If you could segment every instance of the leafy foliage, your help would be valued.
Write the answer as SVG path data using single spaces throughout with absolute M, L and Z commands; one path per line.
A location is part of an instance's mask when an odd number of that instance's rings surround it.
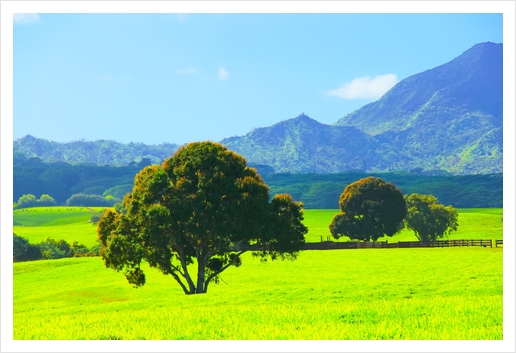
M 46 259 L 55 259 L 71 257 L 96 256 L 99 256 L 99 246 L 95 246 L 90 250 L 86 246 L 75 241 L 71 245 L 66 241 L 61 239 L 57 241 L 51 238 L 48 238 L 44 241 L 37 244 L 30 244 L 27 239 L 13 234 L 13 261 L 16 262 Z
M 393 184 L 385 182 L 379 178 L 369 177 L 357 181 L 347 186 L 342 194 L 340 198 L 339 205 L 342 213 L 335 215 L 329 227 L 333 237 L 337 239 L 342 236 L 346 236 L 352 239 L 368 241 L 375 241 L 379 238 L 385 235 L 392 236 L 398 232 L 403 228 L 403 221 L 407 212 L 405 201 L 401 192 Z
M 42 254 L 40 248 L 32 244 L 30 244 L 28 240 L 13 233 L 13 261 L 16 262 L 24 261 L 37 260 L 42 258 Z
M 405 219 L 405 226 L 413 230 L 417 238 L 421 241 L 434 241 L 441 238 L 445 235 L 449 235 L 452 231 L 457 231 L 458 227 L 458 212 L 451 206 L 446 206 L 439 204 L 437 199 L 432 195 L 426 195 L 413 194 L 405 196 L 407 207 L 407 215 Z
M 37 206 L 37 199 L 35 195 L 31 194 L 24 194 L 18 199 L 16 208 L 20 209 L 23 208 L 28 208 Z
M 56 202 L 50 195 L 46 194 L 41 195 L 40 199 L 37 199 L 35 195 L 31 194 L 25 194 L 19 197 L 17 204 L 15 202 L 14 208 L 20 209 L 41 206 L 55 206 Z
M 145 276 L 141 269 L 141 263 L 144 259 L 153 267 L 174 278 L 186 294 L 205 293 L 211 281 L 217 282 L 221 273 L 230 266 L 238 267 L 241 263 L 240 257 L 251 244 L 258 244 L 264 249 L 257 255 L 266 258 L 295 258 L 304 240 L 307 229 L 302 224 L 302 204 L 293 201 L 289 195 L 277 195 L 269 202 L 268 188 L 255 170 L 246 166 L 245 159 L 221 145 L 210 142 L 190 143 L 181 148 L 160 166 L 154 165 L 145 168 L 136 175 L 133 191 L 124 197 L 123 204 L 126 210 L 125 214 L 110 210 L 105 212 L 98 225 L 98 234 L 102 247 L 101 253 L 107 267 L 124 272 L 128 281 L 136 287 L 145 284 Z M 197 278 L 195 282 L 189 271 L 189 266 L 197 264 Z
M 54 198 L 47 194 L 43 194 L 38 201 L 39 206 L 55 206 L 56 204 L 56 202 Z

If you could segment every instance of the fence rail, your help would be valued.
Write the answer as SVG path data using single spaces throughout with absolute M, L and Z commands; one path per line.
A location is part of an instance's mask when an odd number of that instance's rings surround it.
M 492 240 L 490 239 L 488 240 L 445 240 L 429 242 L 420 241 L 418 242 L 398 242 L 398 248 L 423 247 L 456 247 L 473 246 L 488 247 L 486 246 L 492 247 Z
M 387 241 L 379 242 L 334 242 L 328 241 L 317 243 L 306 243 L 303 248 L 303 250 L 318 250 L 341 249 L 379 248 L 402 248 L 443 247 L 462 247 L 466 246 L 487 247 L 492 247 L 494 242 L 490 239 L 486 240 L 470 240 L 463 239 L 459 240 L 443 240 L 430 242 L 414 241 L 410 241 L 394 243 L 388 243 Z M 501 241 L 497 240 L 496 245 L 504 243 Z
M 335 242 L 331 241 L 313 242 L 306 242 L 300 250 L 325 250 L 348 249 L 379 248 L 415 248 L 458 247 L 493 247 L 493 240 L 469 240 L 463 239 L 461 240 L 442 240 L 430 242 L 416 241 L 408 241 L 393 243 L 389 243 L 386 241 L 378 242 L 362 242 L 358 241 L 354 242 Z M 262 250 L 260 246 L 256 245 L 243 246 L 241 245 L 235 245 L 232 250 L 236 251 L 247 250 L 253 251 Z M 495 242 L 496 246 L 503 245 L 503 240 L 496 240 Z

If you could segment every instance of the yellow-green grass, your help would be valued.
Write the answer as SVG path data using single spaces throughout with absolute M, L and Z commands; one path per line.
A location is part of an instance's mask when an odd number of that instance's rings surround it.
M 277 261 L 264 263 L 244 253 L 242 267 L 225 270 L 220 285 L 211 285 L 207 294 L 186 296 L 172 278 L 145 267 L 147 283 L 143 288 L 133 289 L 121 274 L 105 268 L 100 258 L 77 258 L 14 263 L 14 339 L 158 339 L 259 339 L 347 339 L 360 340 L 395 339 L 502 340 L 502 248 L 470 248 L 398 249 L 368 249 L 321 251 L 302 251 L 296 261 Z
M 458 209 L 459 219 L 459 229 L 442 239 L 472 239 L 476 240 L 483 239 L 503 239 L 503 224 L 502 220 L 503 208 L 476 208 L 472 209 Z M 307 242 L 318 242 L 322 240 L 328 240 L 336 241 L 331 235 L 328 227 L 334 216 L 341 210 L 336 209 L 332 210 L 304 210 L 305 225 L 309 228 L 309 232 L 305 237 Z M 400 233 L 393 236 L 380 238 L 379 241 L 397 242 L 400 241 L 419 241 L 412 230 L 404 229 Z M 349 241 L 348 237 L 342 237 L 337 241 Z
M 88 222 L 92 215 L 106 208 L 98 207 L 39 207 L 19 210 L 14 210 L 13 217 L 14 224 L 13 228 L 13 232 L 18 235 L 28 239 L 30 243 L 38 243 L 50 238 L 57 240 L 63 239 L 70 243 L 76 241 L 90 247 L 95 245 L 97 239 L 96 230 L 96 226 Z

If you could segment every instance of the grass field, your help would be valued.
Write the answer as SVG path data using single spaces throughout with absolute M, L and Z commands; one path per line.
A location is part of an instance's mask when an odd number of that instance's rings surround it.
M 90 247 L 94 246 L 97 242 L 96 226 L 88 222 L 92 215 L 106 208 L 100 207 L 39 207 L 19 210 L 15 210 L 13 214 L 13 229 L 14 233 L 28 239 L 30 243 L 35 244 L 44 241 L 49 237 L 58 240 L 63 239 L 70 243 L 76 241 Z
M 296 261 L 281 261 L 262 263 L 245 253 L 242 267 L 228 269 L 222 276 L 224 282 L 212 286 L 206 295 L 185 296 L 172 279 L 150 269 L 146 270 L 147 284 L 139 289 L 132 288 L 121 274 L 105 268 L 100 258 L 78 258 L 14 263 L 14 339 L 211 339 L 307 339 L 330 340 L 421 339 L 461 339 L 502 340 L 502 248 L 443 248 L 437 249 L 377 249 L 321 251 L 303 251 Z
M 312 251 L 302 251 L 296 261 L 278 261 L 262 263 L 250 254 L 243 254 L 243 266 L 226 270 L 219 285 L 212 284 L 207 294 L 186 296 L 172 278 L 163 275 L 152 269 L 145 268 L 147 284 L 135 290 L 121 274 L 105 268 L 100 257 L 34 261 L 13 264 L 14 306 L 14 340 L 130 339 L 135 340 L 236 340 L 374 340 L 385 339 L 420 340 L 501 340 L 503 332 L 502 260 L 503 248 L 461 248 L 411 249 L 371 249 Z M 64 208 L 42 209 L 14 212 L 15 233 L 26 237 L 33 243 L 50 237 L 71 242 L 76 240 L 90 246 L 96 243 L 96 228 L 86 221 L 99 209 Z M 449 239 L 502 239 L 501 209 L 459 209 L 459 231 L 451 235 Z M 337 210 L 306 210 L 305 221 L 310 230 L 306 241 L 318 241 L 329 234 L 328 225 Z M 405 231 L 388 241 L 416 240 L 412 232 Z
M 97 240 L 96 227 L 87 222 L 93 213 L 103 209 L 99 207 L 90 208 L 70 207 L 41 207 L 14 211 L 14 233 L 27 239 L 32 243 L 38 243 L 50 237 L 56 240 L 63 239 L 70 243 L 77 241 L 89 247 L 95 245 Z M 459 209 L 459 230 L 449 235 L 447 239 L 503 239 L 502 209 Z M 328 226 L 334 215 L 340 210 L 305 210 L 304 215 L 305 219 L 304 223 L 309 228 L 309 232 L 305 237 L 307 242 L 317 242 L 328 239 L 335 241 L 331 236 Z M 380 241 L 396 242 L 401 241 L 418 241 L 412 230 L 403 230 L 400 234 L 390 237 L 379 238 Z M 348 241 L 348 237 L 342 237 L 338 241 Z

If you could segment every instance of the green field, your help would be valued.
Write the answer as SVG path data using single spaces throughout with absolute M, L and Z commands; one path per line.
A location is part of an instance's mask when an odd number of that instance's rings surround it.
M 100 211 L 105 208 L 99 207 L 38 207 L 18 210 L 14 210 L 13 215 L 13 232 L 19 236 L 26 238 L 33 244 L 41 242 L 49 238 L 57 240 L 63 239 L 70 243 L 76 241 L 89 247 L 96 245 L 97 241 L 96 226 L 88 222 L 92 215 Z
M 14 211 L 14 233 L 27 239 L 32 243 L 38 243 L 45 240 L 49 237 L 56 240 L 63 239 L 70 243 L 76 241 L 90 247 L 95 245 L 97 240 L 96 227 L 87 222 L 93 213 L 103 209 L 99 207 L 88 208 L 74 207 L 41 207 Z M 494 209 L 458 209 L 459 215 L 459 230 L 451 234 L 445 239 L 503 239 L 502 208 Z M 335 241 L 331 236 L 328 227 L 333 217 L 340 210 L 304 210 L 305 224 L 310 230 L 305 237 L 307 242 L 317 242 L 328 239 Z M 379 238 L 379 241 L 397 242 L 402 241 L 418 241 L 412 230 L 403 230 L 400 234 L 390 237 Z M 342 237 L 338 241 L 348 241 L 348 237 Z
M 14 263 L 14 339 L 293 339 L 351 339 L 355 340 L 396 339 L 481 339 L 502 340 L 502 248 L 443 248 L 437 249 L 379 249 L 316 251 L 302 251 L 297 261 L 279 261 L 262 263 L 246 253 L 242 267 L 229 269 L 223 273 L 221 284 L 212 286 L 207 294 L 186 296 L 172 279 L 151 269 L 146 271 L 147 285 L 134 290 L 126 281 L 123 275 L 105 268 L 100 258 L 80 258 Z
M 328 250 L 324 251 L 302 251 L 296 261 L 271 261 L 263 263 L 248 253 L 243 255 L 243 265 L 239 268 L 230 268 L 223 273 L 221 284 L 211 285 L 208 294 L 186 296 L 172 278 L 164 276 L 153 269 L 144 268 L 148 284 L 135 290 L 121 274 L 105 268 L 100 257 L 34 261 L 13 264 L 14 306 L 14 340 L 132 339 L 141 340 L 233 340 L 237 339 L 254 340 L 374 340 L 385 339 L 418 340 L 501 340 L 503 332 L 503 287 L 502 262 L 503 248 L 458 247 L 454 248 Z M 32 243 L 49 238 L 83 242 L 87 246 L 95 245 L 97 228 L 86 222 L 97 209 L 67 210 L 65 206 L 60 211 L 39 209 L 14 211 L 15 233 L 28 238 Z M 451 235 L 449 239 L 502 239 L 502 209 L 459 209 L 459 231 Z M 318 241 L 329 234 L 327 227 L 337 210 L 306 210 L 305 223 L 310 229 L 306 241 Z M 416 240 L 411 232 L 405 231 L 388 241 Z

